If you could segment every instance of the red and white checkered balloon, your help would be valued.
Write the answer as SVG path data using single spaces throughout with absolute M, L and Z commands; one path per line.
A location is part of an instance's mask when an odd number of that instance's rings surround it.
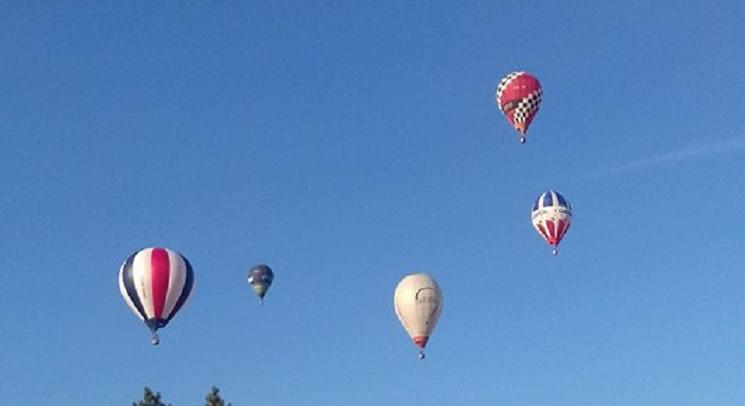
M 525 142 L 526 133 L 540 107 L 542 98 L 542 89 L 539 81 L 532 75 L 523 71 L 517 71 L 509 74 L 502 79 L 499 84 L 495 95 L 498 107 L 504 114 L 506 119 L 516 130 L 520 134 L 521 142 Z

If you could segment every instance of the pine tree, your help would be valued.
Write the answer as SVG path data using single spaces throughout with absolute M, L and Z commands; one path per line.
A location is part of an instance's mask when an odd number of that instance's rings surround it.
M 155 393 L 149 388 L 145 386 L 143 400 L 138 402 L 133 403 L 132 406 L 166 406 L 166 404 L 161 401 L 161 393 Z
M 225 402 L 219 395 L 219 388 L 213 386 L 210 392 L 207 396 L 205 406 L 226 406 Z M 227 406 L 232 406 L 229 402 Z

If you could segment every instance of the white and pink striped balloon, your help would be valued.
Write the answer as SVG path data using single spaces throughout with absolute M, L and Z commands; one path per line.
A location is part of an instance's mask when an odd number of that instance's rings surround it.
M 193 270 L 188 260 L 178 252 L 165 248 L 147 248 L 136 252 L 127 259 L 120 268 L 119 277 L 119 287 L 122 295 L 130 308 L 150 329 L 152 333 L 152 344 L 157 345 L 159 341 L 156 331 L 166 326 L 184 304 L 192 291 L 194 284 Z

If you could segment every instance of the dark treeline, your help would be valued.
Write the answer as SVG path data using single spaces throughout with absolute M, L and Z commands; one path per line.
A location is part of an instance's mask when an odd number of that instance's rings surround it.
M 132 406 L 173 406 L 170 404 L 164 403 L 159 392 L 155 393 L 147 386 L 144 390 L 143 400 L 132 403 Z M 205 398 L 204 406 L 231 406 L 231 404 L 224 401 L 219 394 L 219 389 L 213 386 Z

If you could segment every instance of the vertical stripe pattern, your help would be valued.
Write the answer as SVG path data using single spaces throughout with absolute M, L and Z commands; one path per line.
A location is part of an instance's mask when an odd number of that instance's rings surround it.
M 183 291 L 186 283 L 187 270 L 185 268 L 186 261 L 181 261 L 178 253 L 172 251 L 168 253 L 168 261 L 176 267 L 178 268 L 173 272 L 169 272 L 168 287 L 165 298 L 163 311 L 161 315 L 162 318 L 169 320 L 174 311 L 177 302 L 180 296 L 178 293 Z
M 189 297 L 189 293 L 193 290 L 194 282 L 193 270 L 191 264 L 185 257 L 181 257 L 184 262 L 184 270 L 185 282 L 183 287 L 181 290 L 182 294 L 177 296 L 178 298 L 174 307 L 170 312 L 166 321 L 170 321 L 181 308 Z
M 168 252 L 161 248 L 156 248 L 151 251 L 150 260 L 151 286 L 153 298 L 153 316 L 157 319 L 162 319 L 163 311 L 169 284 L 170 264 Z
M 187 259 L 177 252 L 164 248 L 147 248 L 136 252 L 128 258 L 120 268 L 119 277 L 119 283 L 120 291 L 125 301 L 132 311 L 154 331 L 166 326 L 186 300 L 193 289 L 193 270 Z

